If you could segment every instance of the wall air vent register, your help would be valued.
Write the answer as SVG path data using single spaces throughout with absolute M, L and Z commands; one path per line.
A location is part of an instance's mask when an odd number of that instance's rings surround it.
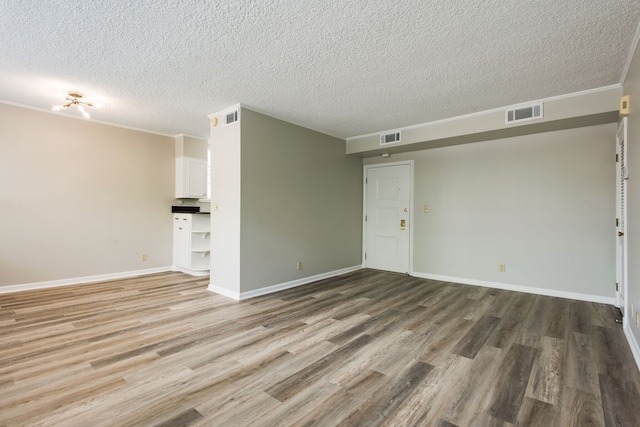
M 380 137 L 380 145 L 385 145 L 400 142 L 401 138 L 401 134 L 399 130 L 398 132 L 395 132 L 387 134 L 381 134 Z
M 223 126 L 226 126 L 237 122 L 238 120 L 238 110 L 234 110 L 225 114 L 224 117 Z
M 507 124 L 535 119 L 539 119 L 543 117 L 543 103 L 534 104 L 523 106 L 519 106 L 510 108 L 505 111 L 505 123 Z

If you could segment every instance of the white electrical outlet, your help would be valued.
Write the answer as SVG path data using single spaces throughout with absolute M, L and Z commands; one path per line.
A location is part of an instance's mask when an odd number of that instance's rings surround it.
M 147 261 L 147 255 L 146 253 L 142 253 L 141 256 L 141 261 Z
M 505 264 L 499 264 L 499 272 L 504 272 L 506 271 L 506 267 Z
M 297 262 L 297 270 L 302 270 L 302 262 L 298 261 L 300 262 Z

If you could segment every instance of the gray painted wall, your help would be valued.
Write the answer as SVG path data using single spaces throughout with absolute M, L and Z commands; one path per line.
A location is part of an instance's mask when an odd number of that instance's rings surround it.
M 403 129 L 401 142 L 380 147 L 379 134 L 373 134 L 347 139 L 347 153 L 367 157 L 388 153 L 397 153 L 449 146 L 547 132 L 617 122 L 618 102 L 623 93 L 620 84 L 606 87 L 550 98 L 544 100 L 544 117 L 536 120 L 505 124 L 505 109 L 501 108 L 424 124 L 420 124 Z
M 3 219 L 0 223 L 0 286 L 25 284 L 166 267 L 172 264 L 172 224 L 170 207 L 174 199 L 174 138 L 116 127 L 7 105 L 0 103 L 0 209 Z M 141 253 L 149 255 L 146 262 L 141 261 Z
M 361 264 L 362 159 L 345 156 L 345 141 L 266 116 L 243 108 L 241 112 L 242 189 L 241 240 L 241 293 Z M 298 272 L 296 265 L 300 260 L 304 268 Z
M 624 94 L 631 96 L 630 106 L 631 110 L 628 119 L 628 146 L 627 157 L 629 169 L 628 191 L 627 232 L 628 254 L 628 292 L 627 299 L 630 308 L 633 303 L 633 311 L 629 317 L 629 325 L 636 343 L 640 343 L 640 328 L 635 325 L 635 315 L 640 309 L 640 183 L 640 108 L 637 108 L 640 104 L 640 51 L 636 48 L 631 65 L 624 83 Z
M 613 237 L 615 212 L 615 123 L 597 126 L 544 133 L 393 155 L 387 160 L 377 157 L 365 159 L 366 164 L 411 159 L 415 160 L 414 272 L 593 295 L 612 298 L 615 279 L 615 241 Z M 497 267 L 503 262 L 507 270 L 502 274 Z M 429 205 L 430 213 L 423 214 L 423 205 Z

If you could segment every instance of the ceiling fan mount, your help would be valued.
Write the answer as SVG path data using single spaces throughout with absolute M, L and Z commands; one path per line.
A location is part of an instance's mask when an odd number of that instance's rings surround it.
M 68 97 L 74 98 L 78 98 L 79 99 L 83 97 L 83 95 L 82 93 L 73 91 L 69 91 L 68 93 Z

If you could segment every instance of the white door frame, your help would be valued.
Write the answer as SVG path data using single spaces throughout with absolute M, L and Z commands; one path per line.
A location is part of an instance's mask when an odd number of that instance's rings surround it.
M 623 165 L 619 162 L 616 162 L 616 218 L 621 222 L 616 227 L 616 232 L 620 232 L 624 234 L 621 238 L 616 234 L 616 282 L 620 284 L 620 290 L 615 292 L 615 304 L 623 313 L 623 322 L 628 323 L 628 274 L 627 221 L 628 185 L 626 184 L 621 188 L 622 173 L 626 175 L 629 172 L 620 170 Z M 623 117 L 618 125 L 616 133 L 616 155 L 624 155 L 624 161 L 625 165 L 628 160 L 626 155 L 628 142 L 627 133 L 627 118 Z M 620 141 L 624 140 L 624 152 L 621 154 Z M 625 206 L 621 211 L 621 206 L 620 199 L 622 195 Z
M 408 274 L 413 277 L 413 247 L 414 225 L 414 160 L 407 160 L 405 161 L 387 162 L 365 165 L 363 168 L 363 207 L 362 224 L 363 228 L 362 253 L 362 267 L 366 269 L 366 261 L 367 225 L 365 219 L 367 215 L 367 171 L 372 168 L 386 167 L 390 166 L 409 165 L 410 172 L 409 177 L 409 231 Z

